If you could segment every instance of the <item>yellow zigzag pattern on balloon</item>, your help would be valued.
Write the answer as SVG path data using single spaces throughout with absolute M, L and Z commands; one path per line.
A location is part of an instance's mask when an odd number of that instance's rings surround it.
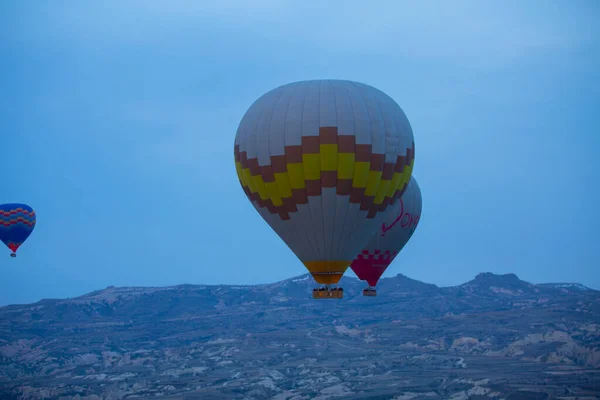
M 322 151 L 323 147 L 328 145 L 321 145 L 321 153 L 304 155 L 302 163 L 287 163 L 287 172 L 275 174 L 275 182 L 265 183 L 261 175 L 250 175 L 250 168 L 243 168 L 241 162 L 235 162 L 237 175 L 243 186 L 249 188 L 252 193 L 259 195 L 262 200 L 271 200 L 274 206 L 282 206 L 284 198 L 291 198 L 293 189 L 306 189 L 305 181 L 308 179 L 313 180 L 320 179 L 320 171 L 338 171 L 338 178 L 352 179 L 352 187 L 364 189 L 367 196 L 375 196 L 374 204 L 382 204 L 386 198 L 392 198 L 396 191 L 401 189 L 407 184 L 411 177 L 414 164 L 414 159 L 401 173 L 395 172 L 391 180 L 382 180 L 382 171 L 370 171 L 371 162 L 354 162 L 354 154 L 341 154 L 349 157 L 339 157 L 336 169 L 329 169 L 319 168 L 319 162 L 313 156 L 320 156 L 323 161 L 320 165 L 325 166 L 335 161 L 336 157 Z

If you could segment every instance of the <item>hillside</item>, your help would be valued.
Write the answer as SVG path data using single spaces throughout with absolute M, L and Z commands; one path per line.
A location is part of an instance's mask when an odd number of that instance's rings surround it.
M 496 399 L 595 398 L 600 388 L 600 292 L 575 284 L 529 284 L 513 274 L 499 275 L 483 273 L 461 286 L 442 288 L 400 275 L 380 280 L 378 297 L 366 298 L 360 294 L 364 284 L 355 279 L 343 277 L 344 300 L 312 300 L 313 281 L 308 274 L 271 284 L 251 286 L 218 286 L 188 285 L 148 288 L 109 288 L 71 299 L 43 300 L 35 304 L 0 307 L 0 399 L 115 399 L 140 397 L 221 399 L 230 398 L 289 400 L 343 398 L 368 399 Z

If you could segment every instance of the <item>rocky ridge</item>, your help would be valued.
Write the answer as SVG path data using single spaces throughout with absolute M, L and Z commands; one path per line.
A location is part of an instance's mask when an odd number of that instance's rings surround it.
M 343 278 L 344 300 L 312 300 L 313 280 L 308 274 L 271 284 L 251 286 L 203 285 L 145 288 L 108 288 L 71 299 L 44 300 L 30 305 L 14 305 L 0 308 L 0 399 L 67 399 L 184 398 L 297 399 L 494 399 L 597 398 L 600 388 L 600 292 L 575 284 L 529 284 L 513 274 L 499 275 L 484 272 L 465 284 L 453 287 L 438 287 L 400 275 L 380 280 L 378 297 L 366 298 L 360 294 L 364 284 L 354 278 Z

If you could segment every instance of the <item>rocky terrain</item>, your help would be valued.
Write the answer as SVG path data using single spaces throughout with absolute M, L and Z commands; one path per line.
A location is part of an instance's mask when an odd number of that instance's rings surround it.
M 600 399 L 600 292 L 575 284 L 532 285 L 515 276 L 484 273 L 462 286 L 443 288 L 413 280 L 401 275 L 380 281 L 378 297 L 362 297 L 363 283 L 351 278 L 343 278 L 344 300 L 312 300 L 313 280 L 307 275 L 264 286 L 202 286 L 190 285 L 150 288 L 109 288 L 72 299 L 46 301 L 0 308 L 0 399 L 115 399 L 150 398 L 175 399 L 396 399 L 400 400 L 567 399 Z

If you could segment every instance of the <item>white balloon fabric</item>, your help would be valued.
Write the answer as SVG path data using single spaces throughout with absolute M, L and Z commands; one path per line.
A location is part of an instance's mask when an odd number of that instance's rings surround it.
M 318 282 L 324 284 L 337 283 L 355 256 L 381 224 L 382 218 L 392 201 L 401 197 L 411 177 L 414 163 L 414 139 L 410 123 L 402 110 L 394 100 L 378 89 L 357 82 L 337 80 L 312 80 L 288 84 L 269 91 L 252 104 L 240 122 L 235 140 L 235 163 L 239 180 L 247 196 L 259 213 L 304 264 Z

